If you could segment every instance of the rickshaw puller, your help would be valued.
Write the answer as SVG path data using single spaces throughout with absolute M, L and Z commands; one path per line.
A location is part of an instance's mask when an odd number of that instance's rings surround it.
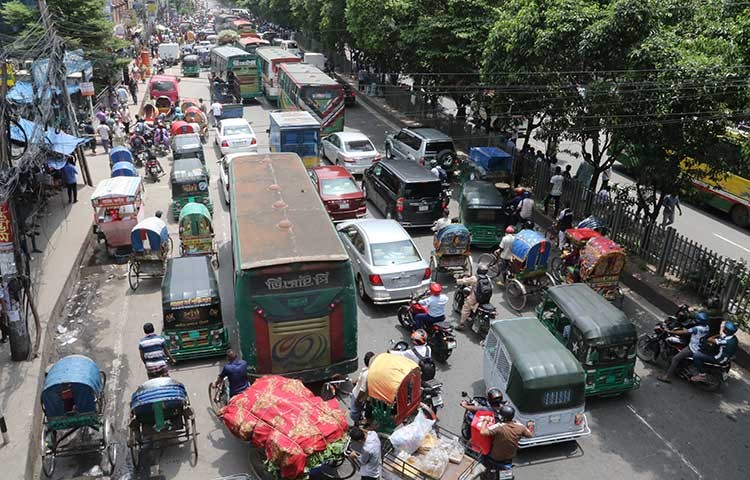
M 355 382 L 351 395 L 350 412 L 350 416 L 354 424 L 357 424 L 362 418 L 367 397 L 367 381 L 370 361 L 374 356 L 374 352 L 368 351 L 363 358 L 364 367 L 360 371 L 359 376 Z
M 492 444 L 491 449 L 488 455 L 483 455 L 482 460 L 488 472 L 502 469 L 507 465 L 512 464 L 512 459 L 516 454 L 519 447 L 519 442 L 521 438 L 531 438 L 532 434 L 526 427 L 514 420 L 515 413 L 515 409 L 509 405 L 505 405 L 500 408 L 500 421 L 489 426 L 482 426 L 480 429 L 480 435 L 492 437 Z
M 227 350 L 227 358 L 228 362 L 222 369 L 213 386 L 219 389 L 224 378 L 228 379 L 229 385 L 229 396 L 230 398 L 242 392 L 249 387 L 249 383 L 247 373 L 247 362 L 239 358 L 233 350 Z
M 450 217 L 450 212 L 447 208 L 443 210 L 443 216 L 434 223 L 432 230 L 435 234 L 439 233 L 443 228 L 452 224 L 452 220 Z
M 430 284 L 430 296 L 418 302 L 427 308 L 427 313 L 419 313 L 414 316 L 415 325 L 417 329 L 426 328 L 434 323 L 438 323 L 445 320 L 445 310 L 449 299 L 446 295 L 442 293 L 442 288 L 441 284 L 435 282 Z
M 455 328 L 459 330 L 463 329 L 466 321 L 478 305 L 489 303 L 492 296 L 492 283 L 487 275 L 488 271 L 485 265 L 478 265 L 476 274 L 470 277 L 457 279 L 456 283 L 461 286 L 468 285 L 472 286 L 471 292 L 464 300 L 461 312 L 459 323 Z
M 512 248 L 515 238 L 515 229 L 512 225 L 505 228 L 505 234 L 501 240 L 498 249 L 499 253 L 497 255 L 501 263 L 500 270 L 501 278 L 505 278 L 503 274 L 509 267 L 511 263 L 513 255 L 512 254 Z

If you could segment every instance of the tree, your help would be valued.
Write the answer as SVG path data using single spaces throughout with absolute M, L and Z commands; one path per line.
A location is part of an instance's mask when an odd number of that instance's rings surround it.
M 401 35 L 403 31 L 413 25 L 413 20 L 408 17 L 413 7 L 413 0 L 347 0 L 345 14 L 348 30 L 352 38 L 352 46 L 358 50 L 365 52 L 368 59 L 376 64 L 381 71 L 400 71 L 402 63 L 402 56 L 404 52 Z
M 26 28 L 38 18 L 38 11 L 29 7 L 18 0 L 11 0 L 0 7 L 0 14 L 5 22 L 6 24 L 22 30 Z
M 347 0 L 321 0 L 320 18 L 319 25 L 319 37 L 324 47 L 341 52 L 347 43 L 351 38 L 347 28 L 345 12 Z

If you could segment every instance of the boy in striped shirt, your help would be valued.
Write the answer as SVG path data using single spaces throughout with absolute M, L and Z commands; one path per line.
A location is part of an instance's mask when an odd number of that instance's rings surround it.
M 146 335 L 139 342 L 140 356 L 146 368 L 148 377 L 150 379 L 158 377 L 169 376 L 167 360 L 174 365 L 175 361 L 168 350 L 166 341 L 162 336 L 155 334 L 155 330 L 153 324 L 149 322 L 143 325 L 143 330 Z

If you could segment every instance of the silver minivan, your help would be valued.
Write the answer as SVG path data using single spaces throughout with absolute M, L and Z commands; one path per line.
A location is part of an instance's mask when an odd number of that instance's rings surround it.
M 415 161 L 424 166 L 430 168 L 438 164 L 448 172 L 456 169 L 458 159 L 452 137 L 432 128 L 402 128 L 398 133 L 387 135 L 385 142 L 385 152 L 386 158 L 390 158 Z
M 585 374 L 580 364 L 569 350 L 563 345 L 534 317 L 496 320 L 492 323 L 484 344 L 484 378 L 486 389 L 497 388 L 503 392 L 505 398 L 516 410 L 516 420 L 525 425 L 534 435 L 530 438 L 522 438 L 519 443 L 521 448 L 571 441 L 591 433 L 585 414 Z

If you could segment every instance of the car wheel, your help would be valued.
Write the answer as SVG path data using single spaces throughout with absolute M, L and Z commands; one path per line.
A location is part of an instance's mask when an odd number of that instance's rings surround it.
M 361 188 L 363 195 L 364 196 L 366 204 L 368 201 L 367 189 L 364 181 L 364 180 L 363 180 Z
M 363 279 L 361 275 L 357 276 L 356 286 L 358 295 L 362 301 L 369 301 L 370 299 L 365 289 Z

